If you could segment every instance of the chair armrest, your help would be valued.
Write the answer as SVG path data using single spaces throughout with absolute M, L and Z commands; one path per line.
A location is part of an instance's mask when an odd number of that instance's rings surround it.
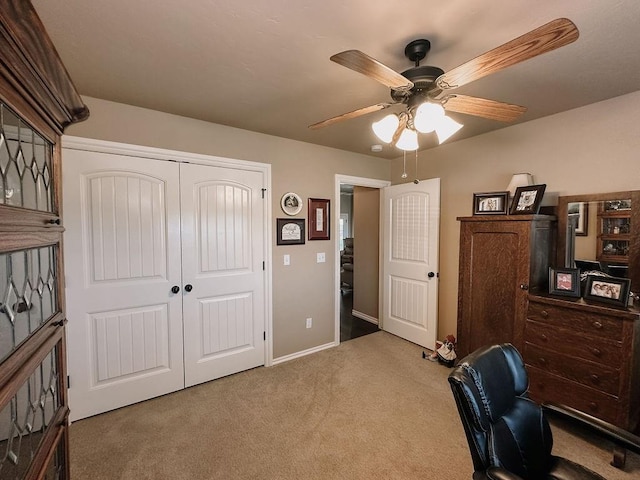
M 630 450 L 636 453 L 640 454 L 640 437 L 607 422 L 575 409 L 567 406 L 550 403 L 546 403 L 541 406 L 544 410 L 578 423 L 583 426 L 598 433 L 620 447 Z
M 486 472 L 486 480 L 524 480 L 517 475 L 510 472 L 500 467 L 489 467 Z

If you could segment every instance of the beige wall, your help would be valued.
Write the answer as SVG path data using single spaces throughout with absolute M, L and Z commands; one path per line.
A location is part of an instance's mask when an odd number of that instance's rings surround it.
M 353 194 L 354 262 L 353 310 L 364 314 L 378 320 L 379 261 L 380 190 L 375 188 L 355 186 Z
M 71 126 L 66 133 L 75 136 L 267 163 L 271 164 L 272 172 L 273 258 L 273 355 L 277 358 L 333 342 L 335 322 L 334 300 L 338 288 L 334 284 L 334 263 L 337 254 L 335 224 L 337 199 L 333 199 L 336 174 L 388 180 L 390 175 L 390 162 L 382 159 L 285 139 L 88 97 L 83 97 L 91 112 L 90 118 L 85 122 Z M 303 246 L 275 246 L 275 218 L 285 216 L 279 207 L 282 194 L 293 190 L 302 197 L 305 207 L 297 217 L 306 217 L 306 201 L 310 197 L 331 199 L 331 241 L 307 241 Z M 326 252 L 326 263 L 315 263 L 318 252 Z M 283 254 L 291 255 L 291 266 L 283 266 Z M 313 328 L 305 329 L 306 317 L 313 317 Z
M 490 133 L 421 152 L 419 156 L 419 175 L 421 179 L 440 177 L 442 190 L 440 253 L 439 338 L 456 331 L 459 236 L 459 225 L 455 217 L 472 215 L 472 196 L 473 192 L 504 191 L 513 172 L 532 172 L 535 182 L 548 184 L 543 204 L 555 204 L 558 195 L 566 195 L 640 189 L 640 91 L 630 94 L 567 112 L 506 128 Z M 392 183 L 402 183 L 402 158 L 393 161 Z

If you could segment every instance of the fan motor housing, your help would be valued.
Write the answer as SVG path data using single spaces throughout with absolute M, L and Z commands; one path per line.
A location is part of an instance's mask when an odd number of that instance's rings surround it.
M 417 66 L 402 72 L 402 75 L 413 82 L 414 86 L 409 93 L 400 91 L 392 90 L 390 95 L 395 102 L 407 103 L 408 99 L 415 94 L 422 93 L 426 93 L 434 87 L 436 79 L 444 73 L 442 69 L 432 66 Z

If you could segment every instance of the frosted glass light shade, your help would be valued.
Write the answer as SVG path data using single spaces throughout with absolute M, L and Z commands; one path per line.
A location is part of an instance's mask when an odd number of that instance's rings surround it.
M 399 149 L 407 151 L 413 151 L 418 149 L 418 138 L 416 130 L 404 129 L 399 138 L 396 145 Z
M 441 144 L 453 135 L 464 126 L 447 116 L 443 116 L 438 124 L 435 129 L 439 140 L 439 144 Z
M 444 109 L 441 105 L 428 102 L 420 104 L 416 110 L 414 118 L 414 126 L 416 130 L 422 133 L 429 133 L 434 131 L 441 122 L 445 115 Z
M 529 173 L 515 173 L 512 177 L 507 189 L 510 193 L 510 196 L 514 197 L 517 187 L 533 185 L 533 176 Z
M 390 143 L 397 128 L 399 124 L 399 119 L 397 115 L 393 114 L 389 114 L 378 121 L 372 124 L 372 128 L 377 137 L 382 141 L 386 143 Z

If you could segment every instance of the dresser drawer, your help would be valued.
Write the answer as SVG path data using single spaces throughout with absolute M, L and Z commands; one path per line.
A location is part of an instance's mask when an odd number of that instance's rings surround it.
M 559 351 L 568 356 L 577 357 L 588 361 L 597 362 L 615 369 L 619 369 L 623 360 L 621 342 L 611 341 L 607 339 L 594 340 L 577 334 L 572 330 L 560 328 L 543 323 L 527 320 L 525 328 L 524 341 L 533 344 L 549 349 Z
M 613 340 L 621 341 L 623 332 L 623 322 L 618 319 L 604 315 L 573 309 L 559 307 L 551 305 L 530 302 L 527 314 L 528 319 L 547 324 L 554 325 L 569 329 L 577 333 L 598 337 L 602 337 Z
M 530 381 L 529 390 L 530 395 L 533 400 L 540 403 L 549 402 L 562 404 L 572 407 L 623 428 L 627 428 L 627 420 L 619 421 L 618 417 L 619 407 L 617 397 L 609 395 L 541 370 L 531 366 L 527 366 Z
M 526 342 L 523 356 L 526 364 L 533 366 L 545 371 L 579 383 L 597 390 L 617 396 L 620 390 L 619 380 L 620 382 L 619 372 L 613 368 L 608 367 L 598 363 L 588 362 L 578 358 L 565 355 L 555 350 L 548 350 Z

